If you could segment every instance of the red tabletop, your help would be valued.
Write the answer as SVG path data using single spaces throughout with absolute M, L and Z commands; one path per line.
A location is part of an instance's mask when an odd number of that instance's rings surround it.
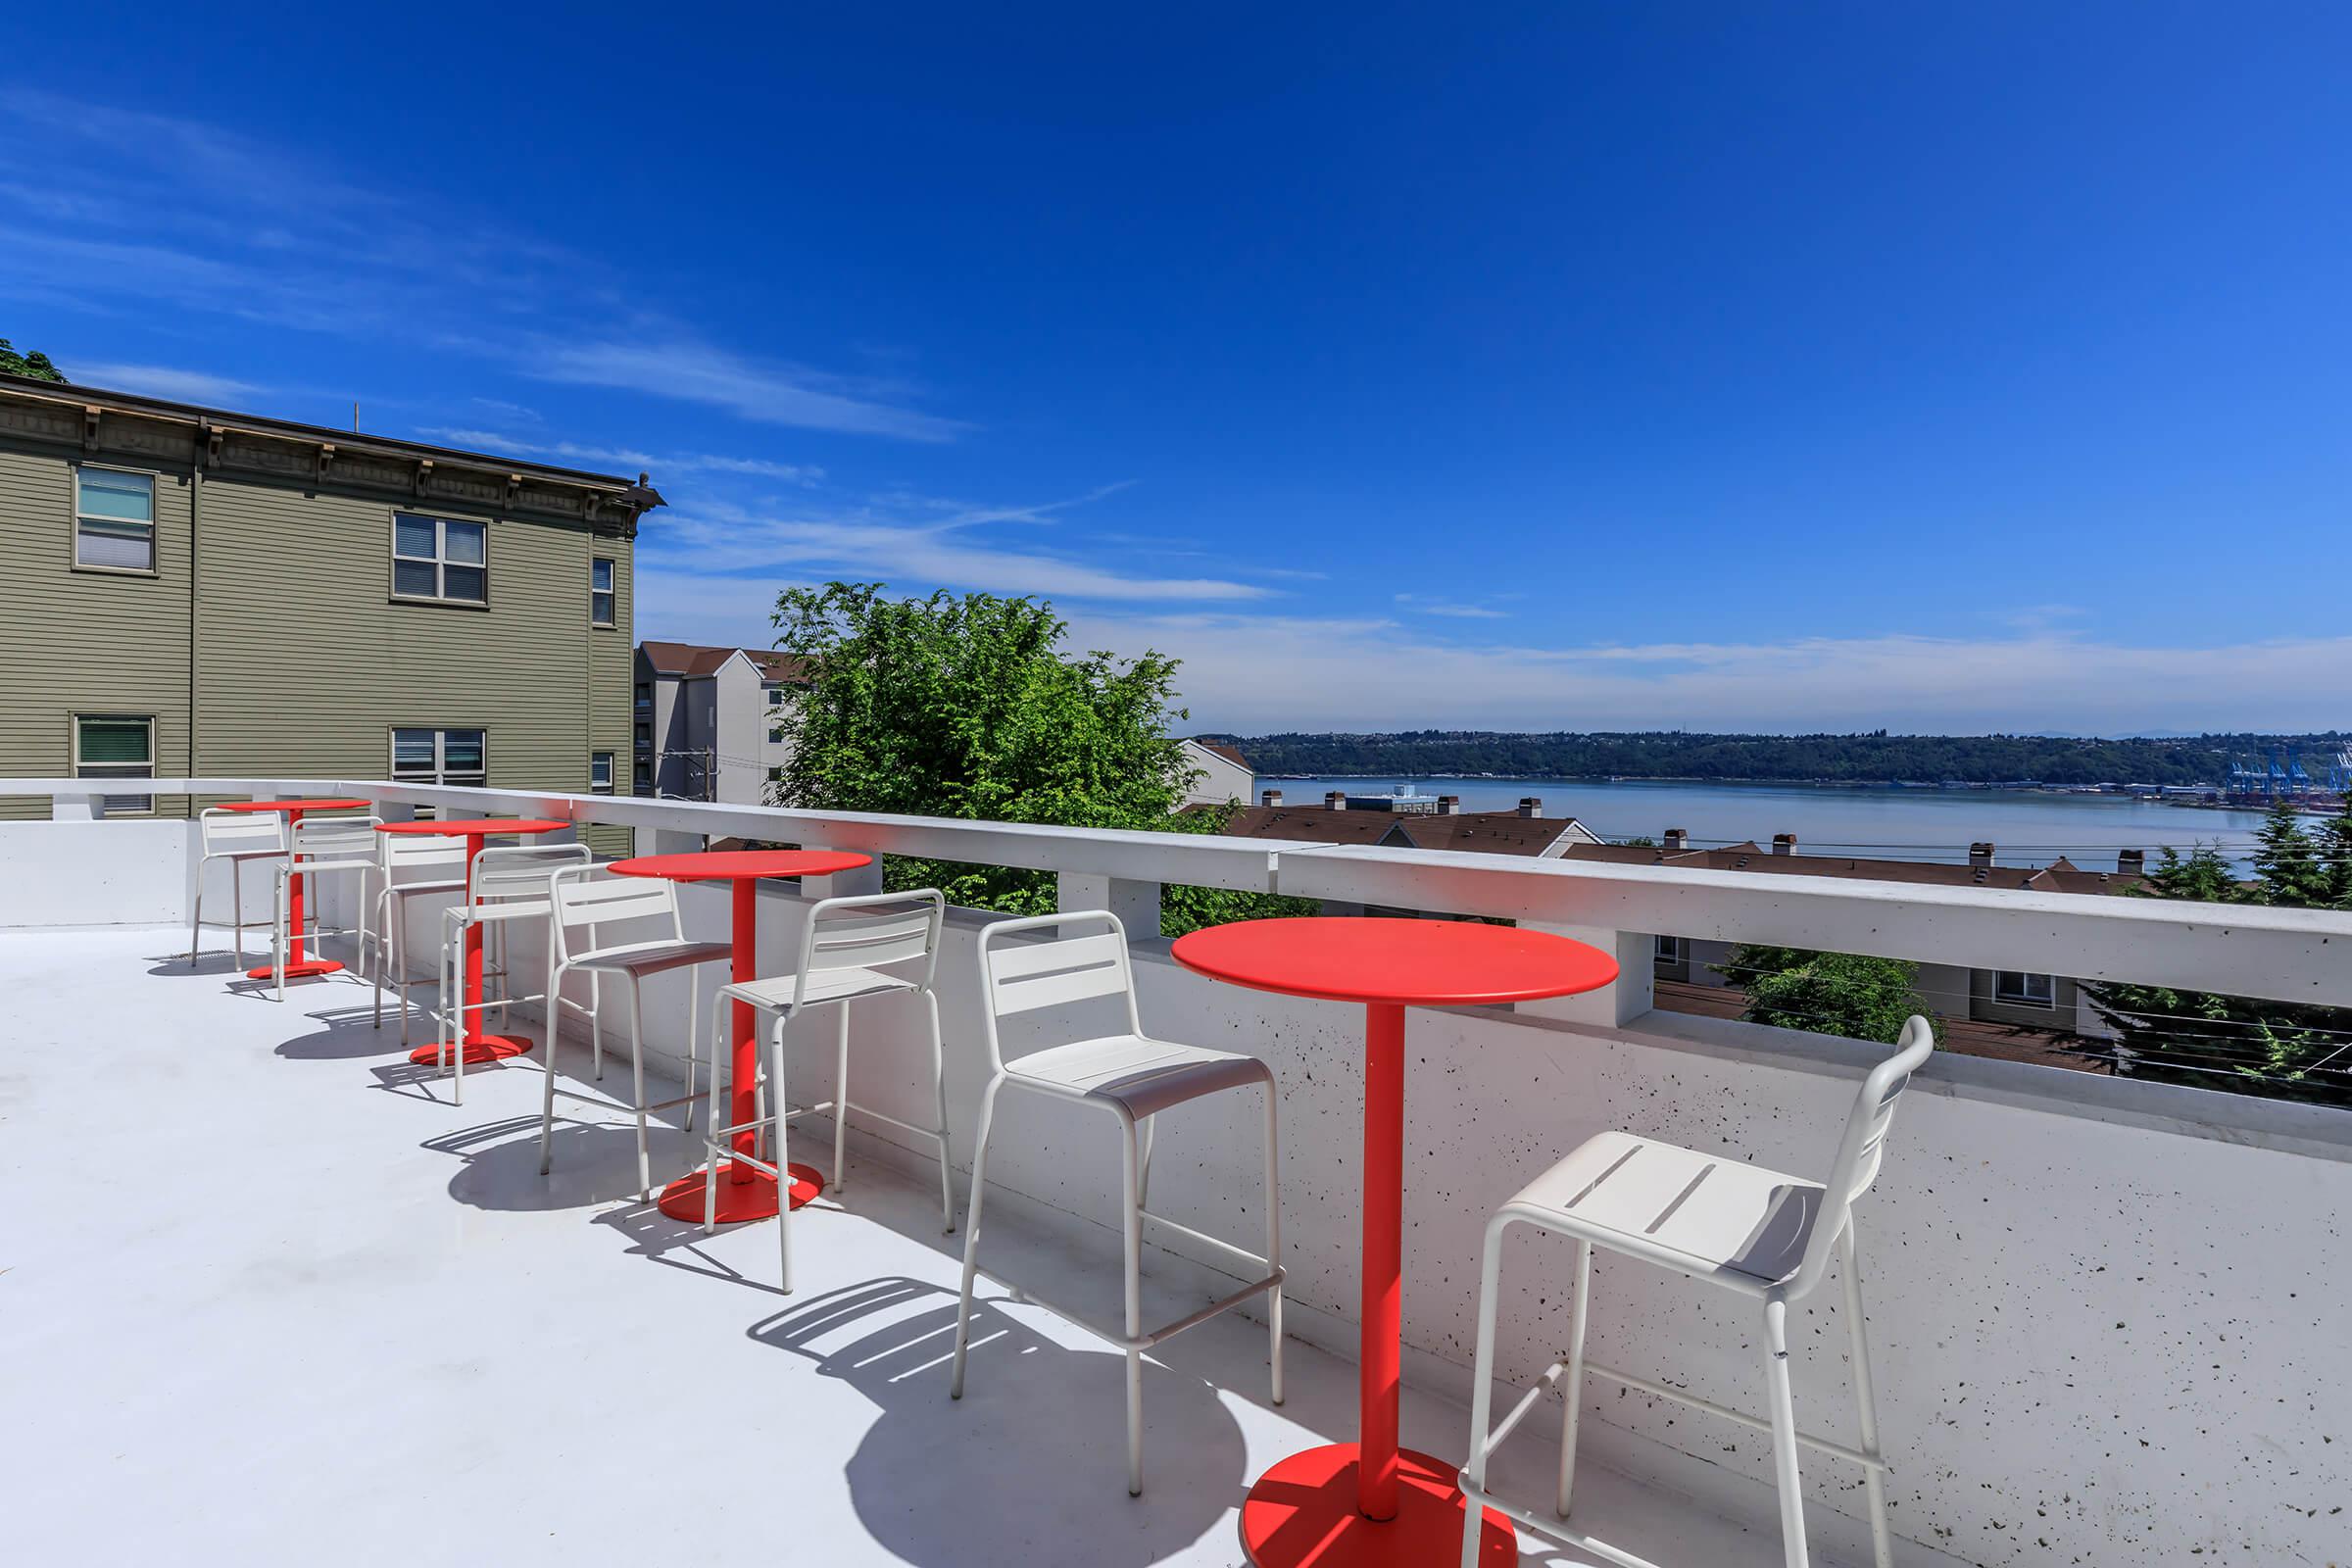
M 610 868 L 616 874 L 684 881 L 824 875 L 869 866 L 872 858 L 862 854 L 827 851 L 745 850 L 660 855 L 632 858 L 613 862 Z
M 385 833 L 478 838 L 507 835 L 533 835 L 562 830 L 573 826 L 571 822 L 553 819 L 434 819 L 377 823 L 376 830 Z
M 1171 946 L 1176 960 L 1212 978 L 1262 991 L 1366 1004 L 1358 1442 L 1308 1448 L 1279 1461 L 1252 1485 L 1242 1509 L 1243 1546 L 1255 1568 L 1417 1568 L 1462 1561 L 1466 1503 L 1452 1464 L 1399 1446 L 1402 1199 L 1410 1184 L 1402 1160 L 1406 1006 L 1494 1004 L 1584 993 L 1608 985 L 1620 974 L 1614 958 L 1587 945 L 1548 933 L 1477 922 L 1394 918 L 1301 917 L 1242 922 L 1189 933 Z M 1514 1532 L 1502 1514 L 1485 1512 L 1475 1559 L 1481 1568 L 1513 1568 L 1519 1560 Z
M 732 883 L 731 981 L 745 983 L 757 977 L 757 883 L 761 877 L 825 876 L 871 865 L 871 857 L 854 852 L 747 850 L 647 856 L 612 862 L 614 874 L 681 881 L 726 880 Z M 699 1223 L 709 1213 L 719 1222 L 733 1223 L 768 1217 L 779 1212 L 778 1182 L 742 1159 L 728 1159 L 720 1165 L 721 1179 L 713 1196 L 706 1172 L 681 1177 L 665 1186 L 659 1198 L 660 1211 L 673 1218 Z M 739 1001 L 733 1004 L 729 1125 L 745 1126 L 757 1117 L 758 1033 L 754 1009 Z M 812 1166 L 791 1163 L 790 1204 L 797 1209 L 822 1192 L 822 1176 Z M 733 1140 L 739 1154 L 757 1156 L 758 1136 L 747 1130 Z
M 230 811 L 294 813 L 298 814 L 306 811 L 359 808 L 369 805 L 368 800 L 356 798 L 317 798 L 292 800 L 257 800 L 242 802 L 224 803 L 218 808 Z
M 1609 984 L 1619 976 L 1615 960 L 1590 946 L 1544 932 L 1469 922 L 1398 918 L 1299 917 L 1247 921 L 1195 931 L 1176 940 L 1170 952 L 1179 962 L 1212 978 L 1252 989 L 1325 1000 L 1422 1005 L 1499 1004 L 1582 993 Z

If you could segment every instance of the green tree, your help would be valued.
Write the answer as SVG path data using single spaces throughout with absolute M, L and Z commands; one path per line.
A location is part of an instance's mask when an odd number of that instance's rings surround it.
M 2084 984 L 2094 1009 L 2118 1034 L 2114 1049 L 2118 1070 L 2135 1076 L 2197 1086 L 2352 1105 L 2352 1011 L 2148 985 L 2095 982 Z M 2352 909 L 2352 795 L 2314 834 L 2287 806 L 2272 809 L 2258 835 L 2251 880 L 2239 880 L 2216 850 L 2200 845 L 2185 857 L 2168 848 L 2135 896 L 2211 904 Z
M 783 592 L 773 612 L 777 647 L 807 661 L 808 684 L 782 718 L 793 753 L 770 796 L 777 804 L 808 808 L 1099 828 L 1213 832 L 1223 825 L 1214 814 L 1177 812 L 1193 774 L 1166 725 L 1175 716 L 1174 661 L 1150 651 L 1135 659 L 1065 651 L 1066 625 L 1044 601 L 980 594 L 890 598 L 879 583 L 837 583 Z M 1054 878 L 1049 872 L 894 857 L 885 860 L 885 887 L 938 886 L 956 904 L 1025 913 L 1054 907 Z M 1200 889 L 1171 889 L 1162 925 L 1180 928 L 1265 911 L 1266 900 Z
M 61 383 L 67 380 L 43 352 L 19 353 L 7 339 L 0 338 L 0 373 L 9 374 Z
M 1906 960 L 1743 943 L 1715 970 L 1745 990 L 1746 1004 L 1742 1016 L 1752 1022 L 1887 1044 L 1894 1044 L 1912 1015 L 1934 1016 L 1917 992 L 1918 965 Z

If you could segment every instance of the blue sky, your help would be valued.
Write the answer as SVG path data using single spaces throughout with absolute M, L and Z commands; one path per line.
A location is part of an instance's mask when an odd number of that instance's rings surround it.
M 396 28 L 327 7 L 155 22 L 147 8 L 34 7 L 12 19 L 0 128 L 0 331 L 83 379 L 336 424 L 455 443 L 653 475 L 672 503 L 641 535 L 639 635 L 760 642 L 778 586 L 838 576 L 1051 596 L 1089 645 L 1176 654 L 1197 728 L 1855 728 L 2116 731 L 2345 724 L 2352 408 L 2350 14 L 2335 6 L 2139 5 L 892 9 L 647 25 L 644 9 L 401 6 Z

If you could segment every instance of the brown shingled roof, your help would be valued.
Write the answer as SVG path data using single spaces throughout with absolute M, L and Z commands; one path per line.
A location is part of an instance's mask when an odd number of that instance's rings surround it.
M 768 650 L 712 647 L 648 639 L 639 646 L 657 672 L 690 678 L 710 676 L 736 653 L 741 652 L 759 668 L 765 680 L 792 681 L 804 678 L 808 667 L 805 659 Z
M 1243 755 L 1231 744 L 1195 740 L 1194 744 L 1210 753 L 1248 770 L 1251 766 Z

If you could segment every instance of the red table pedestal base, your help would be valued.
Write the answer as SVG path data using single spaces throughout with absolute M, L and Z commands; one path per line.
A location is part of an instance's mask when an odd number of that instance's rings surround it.
M 534 1048 L 528 1039 L 483 1035 L 465 1042 L 464 1063 L 468 1066 L 487 1064 L 529 1053 Z M 409 1055 L 410 1062 L 419 1065 L 449 1067 L 453 1065 L 453 1042 L 444 1041 L 414 1049 Z
M 341 961 L 323 958 L 306 958 L 286 964 L 284 972 L 288 979 L 314 976 L 342 970 L 346 967 Z M 263 981 L 272 981 L 278 972 L 272 964 L 265 964 L 246 971 L 248 979 Z
M 716 1222 L 726 1225 L 773 1217 L 778 1211 L 775 1179 L 755 1168 L 745 1167 L 749 1182 L 734 1179 L 738 1167 L 733 1159 L 720 1162 L 717 1181 Z M 659 1209 L 668 1217 L 700 1223 L 706 1214 L 706 1173 L 700 1168 L 665 1185 L 658 1199 Z M 812 1167 L 795 1161 L 789 1167 L 793 1177 L 791 1206 L 797 1210 L 815 1199 L 823 1190 L 822 1176 Z
M 1303 1450 L 1278 1462 L 1253 1485 L 1241 1512 L 1241 1534 L 1250 1562 L 1259 1568 L 1450 1568 L 1461 1560 L 1466 1500 L 1457 1486 L 1457 1469 L 1417 1450 L 1399 1449 L 1396 1517 L 1376 1523 L 1358 1511 L 1357 1445 L 1338 1444 Z M 1513 1568 L 1519 1561 L 1515 1532 L 1502 1515 L 1486 1510 L 1479 1560 L 1483 1568 Z

